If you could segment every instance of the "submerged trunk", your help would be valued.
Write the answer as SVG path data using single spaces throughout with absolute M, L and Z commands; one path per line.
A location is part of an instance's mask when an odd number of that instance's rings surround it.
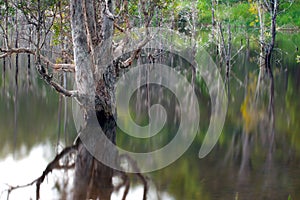
M 111 195 L 113 191 L 112 177 L 114 172 L 112 168 L 106 166 L 93 157 L 79 139 L 80 144 L 79 145 L 78 152 L 75 165 L 75 175 L 74 184 L 73 199 L 79 199 L 77 200 L 88 199 L 93 199 L 110 200 Z M 101 118 L 101 125 L 102 129 L 109 139 L 115 142 L 116 124 L 113 116 L 105 116 L 105 113 L 97 111 L 97 115 Z M 109 156 L 110 152 L 105 152 L 106 148 L 102 150 Z
M 105 16 L 106 9 L 111 8 L 112 2 L 102 0 L 98 3 L 91 0 L 82 1 L 78 0 L 71 0 L 71 17 L 72 33 L 74 48 L 74 54 L 76 66 L 75 68 L 76 74 L 76 84 L 79 95 L 79 100 L 83 105 L 85 123 L 87 128 L 90 119 L 95 111 L 100 125 L 104 133 L 111 142 L 115 143 L 116 131 L 116 124 L 111 107 L 111 96 L 113 92 L 109 82 L 103 78 L 104 74 L 106 61 L 102 61 L 103 55 L 99 55 L 100 45 L 105 45 L 105 58 L 110 58 L 111 42 L 107 39 L 112 35 L 113 25 L 112 20 Z M 73 195 L 73 200 L 93 199 L 110 200 L 113 189 L 112 181 L 113 169 L 104 165 L 93 157 L 79 138 L 77 141 L 79 143 L 75 166 L 75 173 Z M 103 151 L 109 157 L 111 154 L 104 147 L 99 151 Z M 97 96 L 97 101 L 94 97 Z M 99 11 L 101 13 L 95 13 Z
M 276 22 L 278 11 L 279 4 L 279 0 L 271 0 L 269 1 L 265 1 L 267 2 L 260 1 L 258 5 L 258 10 L 260 25 L 260 41 L 261 45 L 260 62 L 260 67 L 262 67 L 263 66 L 268 75 L 272 78 L 273 76 L 271 65 L 271 59 L 273 50 L 275 45 L 276 33 Z M 264 6 L 266 8 L 270 14 L 271 20 L 270 32 L 271 38 L 269 42 L 267 42 L 265 35 L 264 11 L 264 10 Z
M 270 29 L 271 35 L 271 41 L 267 49 L 266 57 L 265 60 L 267 71 L 271 78 L 273 78 L 273 75 L 271 67 L 271 58 L 273 50 L 275 45 L 276 33 L 276 22 L 277 14 L 278 4 L 278 0 L 274 0 L 272 1 L 271 2 L 271 12 L 270 10 L 271 16 L 271 25 Z

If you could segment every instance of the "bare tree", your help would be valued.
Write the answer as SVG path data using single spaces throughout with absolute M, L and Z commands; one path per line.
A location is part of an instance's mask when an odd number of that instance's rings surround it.
M 278 13 L 279 6 L 280 4 L 279 0 L 260 0 L 256 3 L 258 3 L 258 11 L 260 26 L 260 41 L 261 47 L 260 62 L 260 66 L 264 68 L 267 73 L 272 77 L 273 75 L 271 67 L 271 61 L 272 53 L 274 48 L 276 37 L 276 21 Z M 268 39 L 267 39 L 265 33 L 266 35 L 267 30 L 265 22 L 265 12 L 268 12 L 270 15 L 271 24 L 269 28 L 269 32 L 272 38 Z

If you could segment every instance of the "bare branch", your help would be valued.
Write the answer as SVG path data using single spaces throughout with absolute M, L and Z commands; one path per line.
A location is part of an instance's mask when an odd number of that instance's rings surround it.
M 241 46 L 239 50 L 229 59 L 232 60 L 241 52 L 241 50 L 245 49 L 244 48 L 244 45 L 242 46 Z
M 44 35 L 43 39 L 39 48 L 42 48 L 44 45 L 46 41 L 47 36 L 49 33 L 54 23 L 55 17 L 58 11 L 57 7 L 55 5 L 55 10 L 52 18 L 48 28 L 46 27 L 46 23 L 44 23 L 45 34 Z
M 41 60 L 48 66 L 49 66 L 53 69 L 57 71 L 71 72 L 75 72 L 75 65 L 73 64 L 56 64 L 51 62 L 48 58 L 41 55 L 39 56 L 41 56 Z
M 77 97 L 78 95 L 78 91 L 76 90 L 67 90 L 63 87 L 55 82 L 51 80 L 49 83 L 56 91 L 68 97 Z
M 124 29 L 115 22 L 114 25 L 114 27 L 118 29 L 120 32 L 124 33 L 126 31 Z
M 37 65 L 37 70 L 41 76 L 45 81 L 47 83 L 51 86 L 58 92 L 63 95 L 69 97 L 78 97 L 78 91 L 76 90 L 70 91 L 66 89 L 59 84 L 52 80 L 53 78 L 51 74 L 50 76 L 42 65 Z
M 56 64 L 51 62 L 48 58 L 41 55 L 40 54 L 41 59 L 45 65 L 50 66 L 53 70 L 58 71 L 71 72 L 75 72 L 75 65 L 73 64 Z M 36 51 L 32 49 L 24 48 L 20 48 L 2 49 L 0 47 L 0 52 L 4 53 L 0 55 L 0 59 L 11 55 L 14 54 L 26 53 L 34 55 L 36 55 Z
M 105 0 L 105 14 L 109 19 L 114 20 L 115 18 L 115 17 L 111 12 L 109 9 L 108 2 L 109 1 Z
M 147 35 L 144 40 L 143 40 L 137 45 L 137 49 L 133 52 L 129 58 L 123 62 L 122 61 L 120 67 L 123 68 L 127 68 L 131 65 L 134 60 L 138 58 L 139 54 L 144 46 L 152 39 L 154 35 L 150 36 Z

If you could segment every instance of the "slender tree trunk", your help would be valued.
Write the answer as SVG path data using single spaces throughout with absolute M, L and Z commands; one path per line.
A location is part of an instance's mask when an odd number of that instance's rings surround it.
M 2 94 L 4 97 L 6 85 L 5 82 L 6 84 L 5 78 L 6 80 L 6 57 L 4 57 L 3 60 L 2 76 L 3 87 Z M 3 38 L 3 46 L 5 44 L 5 40 Z
M 15 48 L 18 48 L 19 44 L 18 45 L 19 41 L 19 36 L 18 21 L 18 11 L 16 11 L 15 18 L 16 27 L 15 28 L 16 34 L 15 43 L 14 47 L 15 45 Z M 20 55 L 16 54 L 16 66 L 15 64 L 16 68 L 15 79 L 16 85 L 18 84 L 18 80 L 19 64 L 18 66 L 19 60 L 19 56 Z
M 243 141 L 242 142 L 242 149 L 241 162 L 239 172 L 239 177 L 240 179 L 244 179 L 247 174 L 248 174 L 251 169 L 251 156 L 250 158 L 251 152 L 250 135 L 248 132 L 243 132 L 242 137 Z
M 212 17 L 212 28 L 211 32 L 212 36 L 212 42 L 214 40 L 215 30 L 216 21 L 215 20 L 215 0 L 211 0 L 211 4 L 212 8 L 211 7 Z
M 8 17 L 9 7 L 8 0 L 5 0 L 5 8 L 6 6 L 5 15 L 5 35 L 4 33 L 5 41 L 5 45 L 7 49 L 9 48 L 9 44 L 8 33 Z
M 229 23 L 228 25 L 228 40 L 226 55 L 226 70 L 227 88 L 228 96 L 230 96 L 230 79 L 231 63 L 231 38 L 232 40 L 231 35 L 231 27 Z
M 264 17 L 263 4 L 260 0 L 260 2 L 258 2 L 258 13 L 260 25 L 260 38 L 259 36 L 260 46 L 261 47 L 260 49 L 259 62 L 260 68 L 266 67 L 265 66 L 264 60 L 265 56 L 265 38 L 264 31 L 265 33 Z
M 229 79 L 231 67 L 231 27 L 229 23 L 228 25 L 228 33 L 227 31 L 228 35 L 227 47 L 226 56 L 225 54 L 226 58 L 226 75 L 227 79 Z
M 260 25 L 260 40 L 261 46 L 260 63 L 260 67 L 264 66 L 265 70 L 270 77 L 274 77 L 273 76 L 271 65 L 271 61 L 272 53 L 274 48 L 276 36 L 276 20 L 278 12 L 279 2 L 279 0 L 271 0 L 264 2 L 261 0 L 259 1 L 258 10 Z M 270 14 L 271 18 L 271 28 L 270 26 L 271 41 L 267 43 L 265 36 L 264 11 L 263 5 L 265 5 L 267 8 Z
M 273 75 L 271 65 L 271 61 L 272 53 L 274 48 L 276 36 L 276 22 L 277 14 L 278 4 L 278 0 L 271 0 L 270 4 L 271 12 L 270 10 L 271 16 L 271 36 L 271 41 L 267 49 L 266 57 L 265 59 L 267 71 L 271 78 L 273 78 Z
M 28 84 L 27 88 L 29 88 L 31 85 L 31 70 L 30 72 L 31 68 L 31 55 L 29 54 L 27 54 L 27 84 Z M 30 42 L 31 39 L 31 36 L 29 36 L 29 49 L 30 47 L 31 40 Z M 30 33 L 28 34 L 31 34 L 31 30 Z

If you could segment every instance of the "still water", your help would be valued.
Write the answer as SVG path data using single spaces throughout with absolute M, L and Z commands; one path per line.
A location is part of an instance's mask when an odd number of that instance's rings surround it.
M 270 106 L 269 81 L 259 82 L 261 87 L 257 87 L 259 71 L 257 64 L 258 49 L 253 48 L 250 52 L 243 51 L 236 57 L 230 81 L 230 93 L 228 110 L 224 128 L 217 144 L 209 155 L 202 159 L 198 159 L 198 153 L 209 123 L 210 111 L 210 101 L 204 94 L 200 101 L 201 119 L 199 132 L 191 146 L 182 157 L 169 166 L 156 172 L 146 174 L 149 180 L 150 186 L 149 199 L 158 199 L 167 200 L 171 199 L 202 200 L 237 199 L 259 199 L 282 200 L 290 198 L 294 200 L 300 199 L 300 100 L 300 65 L 296 63 L 296 46 L 300 44 L 300 36 L 296 34 L 278 34 L 278 48 L 275 52 L 276 58 L 274 67 L 274 104 Z M 16 72 L 14 57 L 6 61 L 4 74 L 3 61 L 0 62 L 1 73 L 0 82 L 0 183 L 1 199 L 6 199 L 8 185 L 18 185 L 30 182 L 40 176 L 49 161 L 54 158 L 55 154 L 65 146 L 71 144 L 76 135 L 71 108 L 71 101 L 60 97 L 39 79 L 35 73 L 35 69 L 28 69 L 26 57 L 20 57 L 17 82 L 15 78 Z M 55 171 L 46 178 L 41 188 L 41 199 L 61 199 L 64 192 L 70 193 L 73 172 Z M 26 199 L 35 198 L 35 186 L 13 191 L 10 199 Z M 142 186 L 135 180 L 127 199 L 142 199 Z M 131 146 L 133 141 L 119 133 L 117 141 L 121 146 Z M 113 199 L 121 199 L 122 190 L 113 194 Z M 70 89 L 73 83 L 69 81 L 67 85 Z

